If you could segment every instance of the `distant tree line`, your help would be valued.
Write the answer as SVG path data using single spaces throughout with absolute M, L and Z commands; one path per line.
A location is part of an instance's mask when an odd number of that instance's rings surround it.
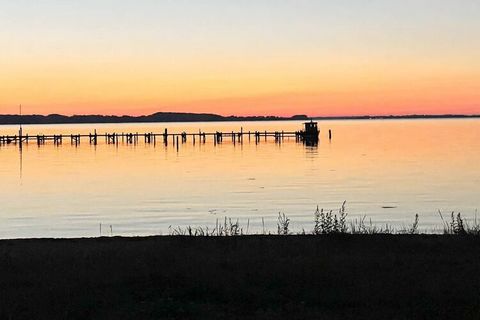
M 306 120 L 309 118 L 305 115 L 297 115 L 290 117 L 264 116 L 223 116 L 215 114 L 203 113 L 187 113 L 165 112 L 160 112 L 149 115 L 136 116 L 92 115 L 75 115 L 69 116 L 57 114 L 43 115 L 0 115 L 0 124 L 49 124 L 72 123 L 122 123 L 145 122 L 195 122 L 218 121 L 261 121 L 284 120 Z

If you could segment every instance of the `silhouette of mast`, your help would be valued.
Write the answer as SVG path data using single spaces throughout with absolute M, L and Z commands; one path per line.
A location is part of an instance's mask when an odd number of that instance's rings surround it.
M 23 150 L 22 146 L 23 140 L 22 118 L 22 106 L 20 103 L 19 108 L 19 145 L 20 169 L 19 175 L 20 173 L 20 183 L 22 182 L 23 170 Z
M 22 106 L 20 103 L 19 108 L 19 136 L 20 148 L 22 145 L 22 138 L 23 134 L 22 129 Z

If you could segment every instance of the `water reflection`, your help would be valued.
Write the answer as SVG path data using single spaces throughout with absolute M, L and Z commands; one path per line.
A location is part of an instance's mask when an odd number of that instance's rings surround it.
M 99 140 L 98 145 L 65 143 L 55 146 L 49 142 L 44 145 L 24 144 L 21 149 L 12 144 L 0 146 L 0 186 L 3 190 L 0 194 L 0 237 L 67 236 L 98 236 L 98 224 L 113 225 L 118 234 L 134 235 L 166 233 L 169 225 L 214 224 L 218 215 L 249 220 L 254 229 L 263 217 L 268 228 L 275 229 L 275 219 L 280 211 L 292 216 L 293 228 L 309 228 L 316 205 L 334 210 L 346 199 L 350 218 L 366 215 L 376 223 L 409 224 L 415 213 L 420 213 L 420 227 L 439 225 L 437 209 L 444 211 L 460 211 L 467 216 L 473 216 L 476 208 L 480 208 L 478 201 L 480 173 L 480 120 L 453 120 L 418 121 L 334 121 L 319 123 L 322 130 L 318 143 L 301 143 L 286 138 L 279 144 L 272 139 L 256 143 L 254 138 L 239 144 L 224 140 L 220 145 L 208 138 L 205 144 L 189 140 L 174 146 L 170 140 L 168 144 L 108 144 Z M 99 124 L 34 126 L 24 128 L 25 134 L 44 134 L 103 132 L 163 132 L 166 126 L 171 133 L 207 131 L 236 131 L 242 130 L 295 131 L 302 127 L 302 122 L 250 122 L 246 123 Z M 0 135 L 18 132 L 18 127 L 0 127 Z M 332 129 L 335 139 L 329 140 L 327 127 Z M 217 215 L 210 213 L 214 208 Z
M 20 143 L 19 148 L 19 177 L 20 183 L 22 182 L 23 170 L 23 148 L 22 143 Z
M 315 143 L 304 143 L 304 147 L 307 160 L 308 159 L 316 158 L 318 154 L 319 141 Z

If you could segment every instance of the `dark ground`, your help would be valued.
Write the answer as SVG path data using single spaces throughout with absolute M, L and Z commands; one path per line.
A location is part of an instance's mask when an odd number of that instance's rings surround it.
M 113 238 L 60 240 L 0 240 L 0 319 L 204 319 L 247 318 L 280 319 L 480 319 L 480 237 L 405 235 L 345 235 L 341 236 L 281 236 L 201 237 L 179 237 Z

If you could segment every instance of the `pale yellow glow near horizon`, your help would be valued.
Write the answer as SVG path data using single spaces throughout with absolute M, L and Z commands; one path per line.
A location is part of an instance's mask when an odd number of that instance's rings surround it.
M 249 64 L 205 61 L 199 65 L 194 64 L 181 66 L 142 63 L 131 66 L 127 63 L 105 65 L 87 64 L 82 67 L 58 63 L 41 68 L 25 67 L 12 78 L 7 78 L 8 71 L 0 75 L 4 90 L 0 94 L 2 110 L 15 112 L 19 102 L 25 106 L 26 113 L 39 113 L 54 112 L 68 114 L 97 113 L 118 114 L 146 114 L 159 111 L 214 112 L 225 114 L 268 114 L 291 115 L 299 113 L 319 115 L 431 113 L 474 113 L 478 110 L 476 102 L 480 100 L 480 73 L 468 68 L 449 70 L 443 66 L 427 65 L 417 65 L 413 62 L 395 66 L 383 65 L 379 61 L 362 64 L 348 63 L 324 64 L 309 60 L 276 62 L 265 64 L 260 61 Z

